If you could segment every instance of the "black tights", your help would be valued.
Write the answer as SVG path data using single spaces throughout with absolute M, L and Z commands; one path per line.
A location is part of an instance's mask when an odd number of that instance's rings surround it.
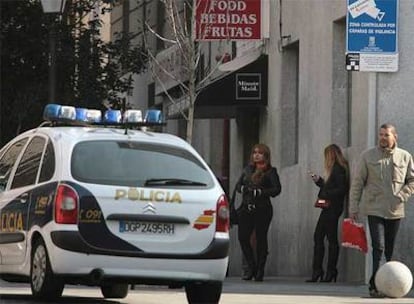
M 273 213 L 273 210 L 270 204 L 266 206 L 259 208 L 254 212 L 250 214 L 247 210 L 243 210 L 239 213 L 238 236 L 240 244 L 243 254 L 250 269 L 250 271 L 255 272 L 258 270 L 263 272 L 268 254 L 268 244 L 267 235 Z M 254 230 L 256 234 L 256 251 L 257 261 L 256 261 L 253 249 L 251 243 L 251 235 Z
M 313 269 L 314 273 L 319 273 L 323 272 L 323 263 L 325 248 L 324 241 L 326 236 L 328 242 L 328 259 L 327 272 L 336 272 L 336 268 L 338 260 L 339 253 L 338 234 L 338 221 L 340 216 L 340 212 L 334 212 L 334 210 L 322 210 L 315 229 L 314 236 L 314 248 L 313 265 Z

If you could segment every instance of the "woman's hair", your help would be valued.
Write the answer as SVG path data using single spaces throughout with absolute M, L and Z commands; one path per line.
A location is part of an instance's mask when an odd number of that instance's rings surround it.
M 260 144 L 255 144 L 252 148 L 250 156 L 250 164 L 251 166 L 255 166 L 255 170 L 251 177 L 252 181 L 257 184 L 261 181 L 264 175 L 264 172 L 270 169 L 271 167 L 271 154 L 270 149 L 267 145 L 259 143 Z M 261 153 L 263 153 L 264 159 L 264 163 L 262 167 L 263 168 L 257 168 L 256 164 L 254 162 L 253 156 L 254 152 L 256 149 Z
M 250 155 L 250 164 L 253 165 L 254 165 L 254 161 L 253 156 L 255 150 L 258 149 L 264 156 L 264 161 L 267 167 L 270 167 L 271 165 L 271 154 L 270 149 L 267 145 L 260 143 L 258 144 L 256 144 L 252 147 Z
M 349 175 L 349 167 L 348 162 L 345 158 L 340 147 L 335 144 L 330 144 L 332 145 L 327 146 L 324 151 L 324 155 L 325 161 L 324 161 L 326 176 L 328 179 L 332 171 L 332 169 L 335 163 L 337 163 L 342 167 L 345 169 L 346 175 L 348 179 Z

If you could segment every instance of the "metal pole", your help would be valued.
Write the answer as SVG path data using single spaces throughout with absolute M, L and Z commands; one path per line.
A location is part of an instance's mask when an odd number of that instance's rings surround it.
M 56 31 L 55 24 L 56 23 L 52 22 L 49 37 L 49 103 L 56 103 L 56 50 Z
M 2 113 L 3 115 L 2 108 L 2 97 L 0 93 L 0 146 L 3 146 L 2 129 Z M 0 2 L 0 21 L 1 23 L 2 15 L 2 5 Z M 1 77 L 2 73 L 0 73 L 0 92 L 2 92 L 2 81 Z M 0 50 L 2 50 L 2 39 L 0 39 Z M 0 69 L 1 67 L 1 61 L 0 63 Z

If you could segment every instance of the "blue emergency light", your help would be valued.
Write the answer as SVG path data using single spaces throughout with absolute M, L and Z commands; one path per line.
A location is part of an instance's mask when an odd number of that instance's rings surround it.
M 101 121 L 101 115 L 102 117 L 101 111 L 97 110 L 88 109 L 82 108 L 75 108 L 76 112 L 76 118 L 75 120 L 77 121 L 89 123 L 100 123 Z
M 161 111 L 159 110 L 154 109 L 150 109 L 146 111 L 145 120 L 145 122 L 150 123 L 159 123 L 159 124 L 163 123 L 163 116 Z
M 61 106 L 57 104 L 47 104 L 44 109 L 43 116 L 44 120 L 50 120 L 50 118 L 58 118 L 59 116 Z
M 141 110 L 127 110 L 122 114 L 122 110 L 112 110 L 112 109 L 105 111 L 103 116 L 100 110 L 81 108 L 77 108 L 70 106 L 55 104 L 47 104 L 44 109 L 43 116 L 44 120 L 55 124 L 86 125 L 104 125 L 113 126 L 136 127 L 154 126 L 159 125 L 164 125 L 163 115 L 160 110 L 151 109 L 146 111 L 145 117 L 143 122 Z
M 122 115 L 120 110 L 106 110 L 104 116 L 104 122 L 109 123 L 121 123 L 122 121 Z
M 76 120 L 83 121 L 87 121 L 87 113 L 88 109 L 82 108 L 77 108 L 75 109 L 76 113 Z

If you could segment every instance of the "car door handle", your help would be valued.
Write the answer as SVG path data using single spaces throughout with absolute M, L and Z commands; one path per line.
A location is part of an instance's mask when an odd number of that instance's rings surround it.
M 20 200 L 21 203 L 26 203 L 29 195 L 27 194 L 29 193 L 25 193 L 21 194 L 17 199 Z

